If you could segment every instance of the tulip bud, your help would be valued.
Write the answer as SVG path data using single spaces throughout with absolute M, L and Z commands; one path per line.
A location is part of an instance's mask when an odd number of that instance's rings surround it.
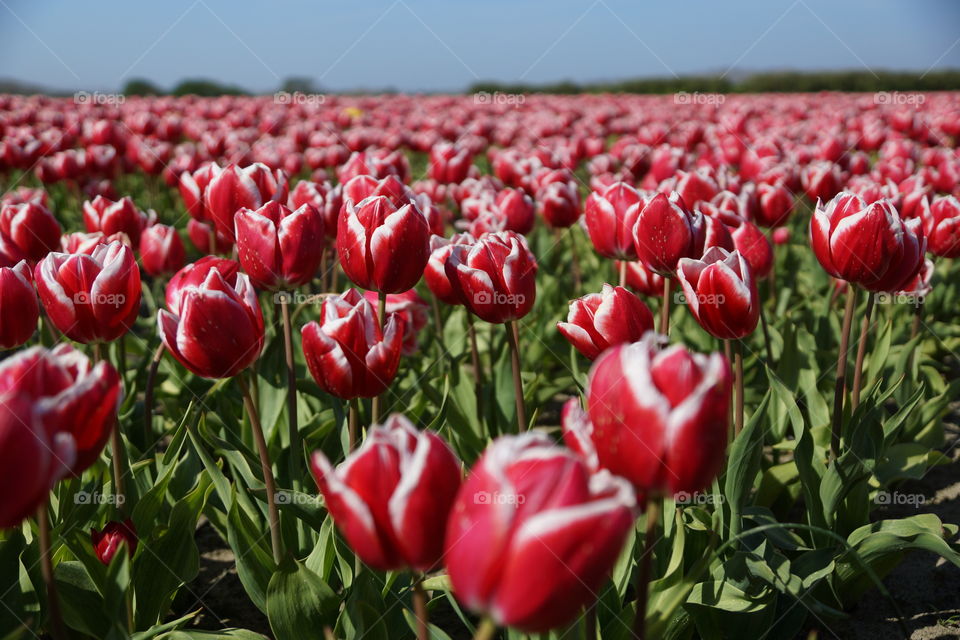
M 675 190 L 679 195 L 682 201 L 689 207 L 694 207 L 701 202 L 710 202 L 720 191 L 715 181 L 707 175 L 699 172 L 685 172 L 681 171 L 678 175 Z
M 558 322 L 557 327 L 561 334 L 582 354 L 592 361 L 609 347 L 619 344 L 637 341 L 648 331 L 653 329 L 653 317 L 648 307 L 637 297 L 622 287 L 613 287 L 605 283 L 601 294 L 590 294 L 570 302 L 567 322 Z
M 611 571 L 634 524 L 635 496 L 627 482 L 606 472 L 594 474 L 576 453 L 553 445 L 547 436 L 538 432 L 496 439 L 476 464 L 456 498 L 447 529 L 445 562 L 455 595 L 468 609 L 491 616 L 498 625 L 513 627 L 529 633 L 544 632 L 571 622 L 583 607 L 595 601 L 597 591 Z
M 210 219 L 215 223 L 216 229 L 234 242 L 234 217 L 238 211 L 245 208 L 256 210 L 269 200 L 286 201 L 287 192 L 285 179 L 282 172 L 272 173 L 263 165 L 256 164 L 242 169 L 236 165 L 231 165 L 222 169 L 212 178 L 204 191 L 204 207 Z
M 600 467 L 628 479 L 639 494 L 672 495 L 681 491 L 691 493 L 702 490 L 711 482 L 723 465 L 729 426 L 729 406 L 732 382 L 729 364 L 720 352 L 709 355 L 692 353 L 680 344 L 660 351 L 657 343 L 660 337 L 650 332 L 641 342 L 615 347 L 602 354 L 591 369 L 588 385 L 588 419 L 568 411 L 568 419 L 578 419 L 564 425 L 566 430 L 589 420 L 590 430 L 579 434 L 593 443 Z
M 349 545 L 365 564 L 379 570 L 412 569 L 425 572 L 439 564 L 444 552 L 444 536 L 451 507 L 461 484 L 460 462 L 440 436 L 428 430 L 419 431 L 402 415 L 392 414 L 383 426 L 375 425 L 370 429 L 361 447 L 335 469 L 324 454 L 318 451 L 312 457 L 313 473 L 331 515 Z
M 339 215 L 342 207 L 341 185 L 334 187 L 328 182 L 321 183 L 301 180 L 290 193 L 288 200 L 288 206 L 295 210 L 306 204 L 313 205 L 321 214 L 324 220 L 323 227 L 327 238 L 336 238 Z
M 166 225 L 156 224 L 145 229 L 141 234 L 139 246 L 142 264 L 145 271 L 152 276 L 159 276 L 173 273 L 183 267 L 185 260 L 185 249 L 182 241 L 175 228 Z
M 126 333 L 135 321 L 139 310 L 141 295 L 140 273 L 131 249 L 122 243 L 116 241 L 96 246 L 90 255 L 78 254 L 51 253 L 36 266 L 34 274 L 40 299 L 52 323 L 70 339 L 83 343 L 112 341 Z
M 466 179 L 472 163 L 472 156 L 467 148 L 448 143 L 439 143 L 431 148 L 429 156 L 429 169 L 428 173 L 431 179 L 443 184 L 459 183 Z
M 26 261 L 21 261 L 15 267 L 0 267 L 0 348 L 7 350 L 17 347 L 27 342 L 36 330 L 39 317 L 39 308 L 31 270 Z
M 97 196 L 94 200 L 85 202 L 83 206 L 83 217 L 87 232 L 101 231 L 107 236 L 122 232 L 129 238 L 134 249 L 138 247 L 141 234 L 155 220 L 155 214 L 150 216 L 137 209 L 131 198 L 125 197 L 118 201 L 113 202 L 101 196 Z
M 398 208 L 385 196 L 373 196 L 355 205 L 349 199 L 345 200 L 344 209 L 340 217 L 336 243 L 341 265 L 347 276 L 360 287 L 385 293 L 398 293 L 413 288 L 421 278 L 429 256 L 429 228 L 426 219 L 413 202 Z
M 689 212 L 680 198 L 674 192 L 669 198 L 663 194 L 657 194 L 641 209 L 632 231 L 635 249 L 640 260 L 649 269 L 664 276 L 672 276 L 680 259 L 686 257 L 699 257 L 705 241 L 705 227 L 704 216 L 698 211 Z
M 472 235 L 466 233 L 462 234 L 455 234 L 449 239 L 443 238 L 437 235 L 432 236 L 430 244 L 431 253 L 424 271 L 424 279 L 431 292 L 439 300 L 450 305 L 461 305 L 462 301 L 459 294 L 453 287 L 446 273 L 445 266 L 447 260 L 457 245 L 473 245 L 477 241 Z
M 566 228 L 571 226 L 580 218 L 580 200 L 576 184 L 571 181 L 558 181 L 548 183 L 538 190 L 536 197 L 542 215 L 549 226 L 553 228 Z
M 955 197 L 951 195 L 935 198 L 929 207 L 921 207 L 924 232 L 928 240 L 930 252 L 939 257 L 952 258 L 960 257 L 960 201 Z
M 741 338 L 751 333 L 756 327 L 759 319 L 760 303 L 756 285 L 748 261 L 737 251 L 730 253 L 718 247 L 712 247 L 698 260 L 683 258 L 678 265 L 678 278 L 683 290 L 688 306 L 700 325 L 714 337 L 725 339 Z
M 483 235 L 473 246 L 456 245 L 445 263 L 445 272 L 454 291 L 468 310 L 487 322 L 502 323 L 522 318 L 532 309 L 536 296 L 536 274 L 538 267 L 536 260 L 522 236 L 509 231 Z
M 427 324 L 429 320 L 429 312 L 430 308 L 426 301 L 414 289 L 398 294 L 387 294 L 386 299 L 385 310 L 388 315 L 398 314 L 403 321 L 404 333 L 401 354 L 405 356 L 413 355 L 418 349 L 417 335 Z M 372 305 L 379 305 L 379 297 L 376 292 L 368 291 L 364 293 L 364 298 Z
M 784 245 L 788 243 L 790 239 L 791 234 L 790 229 L 783 227 L 778 227 L 772 232 L 772 237 L 774 244 L 779 245 Z
M 21 204 L 5 204 L 0 211 L 0 237 L 14 249 L 12 257 L 21 256 L 14 264 L 21 259 L 26 259 L 33 265 L 58 247 L 61 233 L 61 227 L 50 211 L 38 201 L 29 201 Z
M 236 285 L 231 286 L 217 268 L 213 267 L 208 270 L 202 282 L 195 284 L 186 277 L 180 280 L 174 292 L 176 310 L 170 303 L 172 280 L 167 293 L 169 310 L 158 311 L 158 327 L 164 345 L 178 361 L 195 374 L 207 378 L 226 378 L 235 376 L 256 361 L 262 350 L 264 342 L 264 328 L 261 310 L 252 286 L 246 274 L 236 275 Z
M 757 210 L 756 221 L 759 225 L 769 228 L 782 226 L 786 223 L 794 207 L 794 198 L 788 188 L 781 183 L 774 184 L 760 183 L 757 188 L 759 199 L 759 206 Z
M 101 531 L 94 528 L 90 529 L 91 541 L 96 557 L 105 565 L 109 565 L 121 546 L 125 546 L 130 558 L 132 558 L 138 545 L 138 536 L 132 520 L 128 519 L 121 522 L 112 521 L 107 523 Z
M 216 269 L 230 287 L 235 287 L 240 266 L 236 261 L 215 256 L 206 256 L 195 262 L 185 266 L 172 276 L 165 290 L 165 301 L 168 308 L 172 313 L 179 315 L 181 298 L 184 290 L 189 287 L 198 287 L 205 281 L 210 271 Z
M 209 220 L 210 216 L 204 202 L 206 189 L 210 182 L 221 171 L 217 163 L 210 163 L 193 172 L 184 172 L 179 176 L 178 187 L 188 213 L 192 219 L 203 222 Z
M 754 224 L 748 220 L 736 215 L 721 213 L 718 218 L 730 232 L 733 243 L 733 248 L 741 254 L 747 261 L 755 278 L 760 279 L 767 277 L 773 268 L 774 262 L 773 250 L 770 242 L 766 235 Z
M 533 201 L 523 190 L 507 188 L 502 190 L 497 194 L 494 203 L 498 216 L 504 221 L 503 230 L 513 231 L 520 234 L 525 234 L 531 231 L 535 222 L 535 206 Z
M 258 287 L 272 290 L 293 288 L 308 283 L 317 272 L 322 258 L 324 243 L 323 219 L 319 211 L 308 203 L 293 211 L 278 202 L 269 202 L 256 211 L 241 209 L 235 217 L 236 233 L 239 260 L 245 271 Z
M 641 193 L 625 182 L 616 182 L 608 187 L 601 193 L 594 192 L 588 196 L 585 205 L 585 225 L 590 238 L 597 252 L 602 256 L 619 260 L 633 261 L 638 258 L 632 235 L 633 228 L 642 208 L 649 201 L 651 194 Z
M 382 332 L 377 314 L 372 305 L 355 290 L 350 289 L 341 295 L 324 299 L 321 308 L 319 322 L 313 321 L 302 327 L 303 349 L 308 368 L 319 386 L 326 392 L 343 399 L 377 396 L 387 389 L 396 374 L 400 358 L 404 332 L 404 320 L 396 314 L 389 315 Z

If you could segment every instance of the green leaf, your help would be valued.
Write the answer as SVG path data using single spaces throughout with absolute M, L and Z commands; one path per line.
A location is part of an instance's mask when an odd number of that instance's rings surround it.
M 266 608 L 271 628 L 277 640 L 300 640 L 321 635 L 324 627 L 334 628 L 340 603 L 338 597 L 323 580 L 300 562 L 288 558 L 282 562 L 278 570 L 271 578 L 266 595 Z
M 759 426 L 766 416 L 766 409 L 772 396 L 769 390 L 730 448 L 724 480 L 726 502 L 730 510 L 729 536 L 736 536 L 741 530 L 740 514 L 760 468 L 763 443 L 763 434 Z
M 228 518 L 228 542 L 235 555 L 238 574 L 246 592 L 254 604 L 262 611 L 266 612 L 266 591 L 276 567 L 269 547 L 270 541 L 269 531 L 262 527 L 255 525 L 240 506 L 235 495 L 231 500 Z

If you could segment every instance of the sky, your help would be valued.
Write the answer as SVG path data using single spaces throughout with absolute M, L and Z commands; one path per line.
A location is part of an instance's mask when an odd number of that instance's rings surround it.
M 478 81 L 544 83 L 570 79 L 579 82 L 706 73 L 737 75 L 752 71 L 848 69 L 925 71 L 941 68 L 960 68 L 960 2 L 949 0 L 695 0 L 660 2 L 644 0 L 359 0 L 335 2 L 331 0 L 165 0 L 161 2 L 121 0 L 0 0 L 0 79 L 14 79 L 57 90 L 119 90 L 130 78 L 145 78 L 168 89 L 184 78 L 210 78 L 257 92 L 273 92 L 286 77 L 308 77 L 325 91 L 390 88 L 405 91 L 459 91 Z

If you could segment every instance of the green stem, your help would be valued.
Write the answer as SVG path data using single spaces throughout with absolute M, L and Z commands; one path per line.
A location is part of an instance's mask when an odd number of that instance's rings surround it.
M 837 369 L 831 430 L 831 453 L 834 459 L 838 458 L 840 451 L 844 397 L 846 388 L 847 352 L 856 299 L 856 290 L 853 284 L 847 283 L 848 289 L 837 362 Z
M 527 430 L 528 426 L 526 411 L 524 401 L 519 350 L 519 333 L 516 321 L 508 321 L 505 325 L 507 336 L 511 351 L 511 359 L 515 397 L 518 426 L 518 432 L 523 432 Z
M 743 428 L 744 424 L 744 380 L 743 359 L 742 354 L 743 346 L 741 340 L 732 340 L 735 366 L 736 386 L 735 425 L 735 437 L 739 435 Z
M 161 343 L 155 351 L 149 367 L 146 382 L 144 398 L 144 411 L 145 415 L 144 426 L 145 450 L 152 448 L 153 438 L 153 429 L 152 424 L 154 408 L 154 388 L 160 362 L 164 353 L 165 347 L 161 340 Z
M 492 640 L 497 628 L 495 623 L 489 618 L 484 618 L 478 626 L 474 635 L 473 640 Z
M 294 484 L 299 482 L 302 471 L 302 447 L 299 434 L 297 410 L 297 385 L 294 356 L 292 330 L 289 303 L 292 293 L 282 293 L 280 297 L 280 303 L 283 327 L 288 389 L 287 398 L 287 404 L 290 456 L 290 469 Z
M 867 304 L 861 324 L 858 348 L 855 364 L 853 383 L 851 394 L 851 409 L 855 410 L 859 406 L 862 384 L 863 364 L 869 339 L 869 332 L 871 323 L 871 319 L 875 304 L 875 296 L 868 292 L 868 299 Z
M 644 545 L 640 562 L 636 586 L 637 596 L 637 607 L 634 625 L 634 636 L 640 640 L 646 640 L 646 615 L 650 581 L 652 576 L 652 558 L 656 541 L 655 537 L 661 508 L 661 498 L 648 498 L 647 501 Z
M 39 548 L 42 573 L 46 588 L 49 625 L 49 631 L 54 640 L 66 640 L 67 637 L 61 613 L 53 568 L 50 527 L 47 511 L 47 500 L 37 509 L 37 517 L 39 532 Z
M 664 276 L 663 298 L 662 302 L 660 320 L 659 333 L 669 337 L 670 298 L 672 285 L 672 278 Z
M 414 576 L 412 585 L 414 610 L 417 621 L 417 636 L 418 640 L 429 640 L 430 636 L 429 629 L 429 615 L 427 607 L 428 598 L 422 584 L 423 580 L 423 574 L 418 574 Z

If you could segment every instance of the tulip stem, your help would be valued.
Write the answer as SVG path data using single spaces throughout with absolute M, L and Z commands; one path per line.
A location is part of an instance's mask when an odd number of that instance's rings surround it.
M 528 425 L 524 401 L 519 350 L 519 333 L 516 321 L 508 321 L 505 326 L 511 351 L 511 358 L 518 427 L 518 431 L 523 432 L 527 430 Z
M 672 277 L 664 277 L 663 298 L 661 310 L 659 333 L 669 337 L 670 305 L 670 297 L 672 285 Z
M 913 310 L 913 315 L 910 338 L 911 342 L 919 335 L 922 323 L 924 307 L 924 300 L 921 296 L 919 299 L 915 300 Z M 918 345 L 914 344 L 908 359 L 907 371 L 912 372 L 914 365 L 917 348 Z
M 423 587 L 423 575 L 418 574 L 414 576 L 412 585 L 414 610 L 417 621 L 417 636 L 418 640 L 429 640 L 430 636 L 429 627 L 429 615 L 427 607 L 428 600 L 427 595 Z
M 597 616 L 596 609 L 597 603 L 594 602 L 586 607 L 584 618 L 584 636 L 585 640 L 596 640 L 597 636 Z
M 354 450 L 356 445 L 359 423 L 359 399 L 354 398 L 349 401 L 348 435 L 348 454 Z
M 123 471 L 122 457 L 124 456 L 122 439 L 120 433 L 120 429 L 119 420 L 116 420 L 111 430 L 110 438 L 113 480 L 113 488 L 114 502 L 118 512 L 125 503 L 124 476 Z M 99 343 L 93 343 L 93 358 L 94 364 L 102 360 L 102 345 Z
M 54 640 L 66 640 L 67 636 L 61 614 L 53 567 L 52 557 L 50 527 L 47 509 L 47 500 L 37 510 L 37 517 L 39 533 L 39 547 L 42 573 L 46 588 L 49 625 L 49 631 Z
M 847 352 L 851 327 L 855 308 L 856 296 L 856 290 L 853 284 L 848 284 L 847 298 L 844 315 L 837 362 L 837 369 L 831 435 L 831 453 L 835 460 L 839 455 L 840 449 L 843 406 L 846 384 Z
M 165 348 L 162 341 L 154 353 L 148 371 L 145 388 L 144 401 L 144 410 L 145 416 L 144 427 L 145 447 L 150 449 L 153 439 L 153 429 L 152 424 L 154 408 L 154 398 L 153 393 L 158 369 L 164 353 Z
M 626 260 L 621 260 L 619 267 L 619 286 L 623 287 L 627 286 L 626 285 L 627 272 L 628 264 Z
M 871 319 L 875 304 L 875 296 L 868 292 L 868 296 L 867 305 L 861 323 L 860 333 L 853 380 L 853 385 L 851 393 L 851 409 L 854 410 L 859 406 L 862 383 L 863 364 L 865 357 L 871 323 Z
M 378 294 L 378 317 L 381 333 L 382 334 L 386 323 L 386 308 L 387 294 L 381 290 Z M 381 410 L 381 394 L 372 399 L 371 406 L 371 423 L 375 424 L 379 423 Z
M 575 291 L 579 292 L 582 288 L 582 280 L 580 263 L 576 240 L 572 226 L 567 229 L 567 234 L 569 237 L 571 252 L 571 268 L 574 281 Z
M 477 335 L 472 315 L 468 310 L 466 313 L 471 350 L 471 363 L 474 371 L 475 385 L 476 407 L 478 424 L 482 422 L 483 413 L 482 408 L 483 371 L 481 365 L 478 346 Z
M 734 437 L 738 437 L 744 427 L 744 379 L 743 360 L 742 353 L 743 349 L 742 340 L 732 340 L 732 348 L 734 356 L 734 360 L 736 391 L 735 418 L 735 428 Z
M 771 369 L 775 368 L 775 363 L 773 357 L 768 325 L 764 306 L 761 301 L 759 305 L 760 309 L 760 317 L 764 340 L 767 362 L 767 366 Z
M 297 384 L 294 357 L 291 319 L 289 303 L 293 293 L 285 293 L 280 295 L 280 303 L 283 325 L 285 354 L 287 370 L 288 386 L 287 403 L 290 450 L 291 457 L 290 464 L 291 474 L 294 483 L 299 483 L 302 471 L 301 467 L 302 453 L 302 447 L 299 434 L 297 410 Z
M 279 515 L 276 503 L 276 489 L 266 442 L 249 387 L 241 374 L 235 377 L 243 393 L 244 404 L 249 418 L 260 460 L 265 485 L 268 508 L 272 549 L 274 561 L 279 565 L 282 559 L 282 546 L 279 527 Z
M 473 640 L 492 640 L 496 632 L 496 624 L 489 618 L 484 618 L 478 626 L 474 635 Z
M 646 615 L 652 559 L 655 543 L 655 539 L 661 507 L 660 498 L 648 498 L 646 504 L 646 520 L 644 544 L 640 560 L 636 586 L 637 596 L 637 605 L 634 626 L 634 637 L 640 640 L 646 640 Z

